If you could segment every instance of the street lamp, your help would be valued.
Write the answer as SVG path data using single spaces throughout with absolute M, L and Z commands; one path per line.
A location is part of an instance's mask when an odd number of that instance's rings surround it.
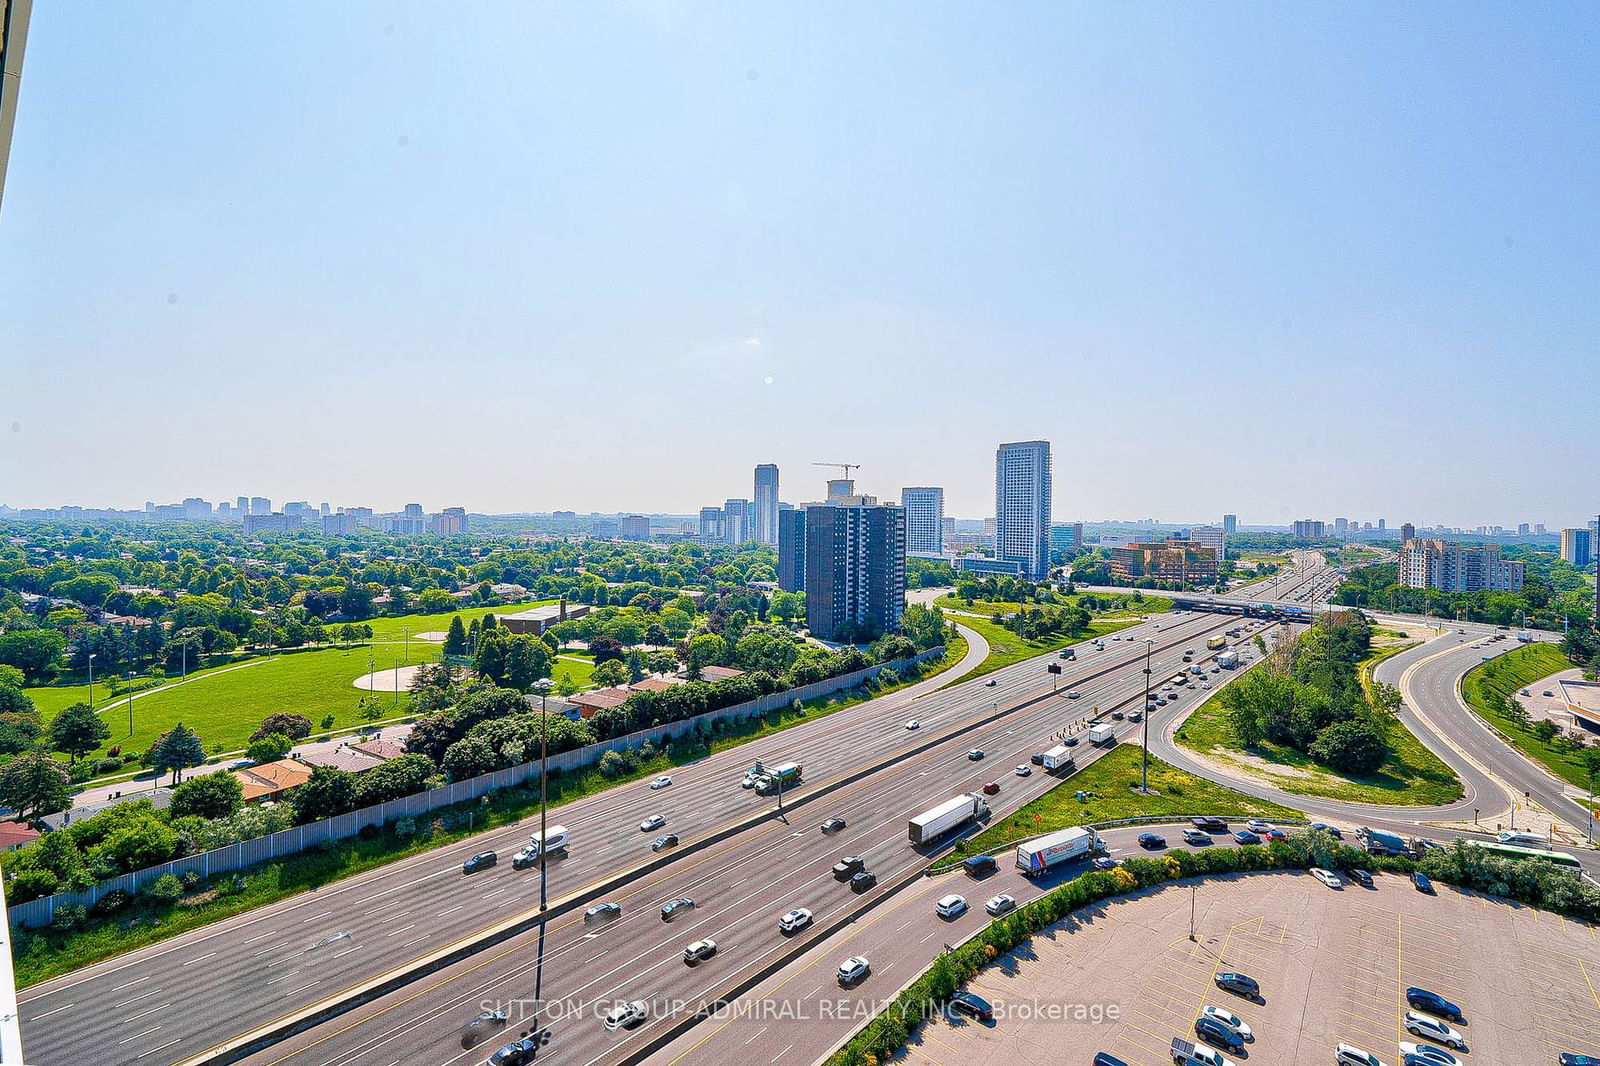
M 1141 774 L 1141 793 L 1148 794 L 1148 734 L 1150 715 L 1150 683 L 1151 675 L 1150 656 L 1154 638 L 1142 638 L 1146 648 L 1146 665 L 1144 669 L 1144 704 L 1141 712 L 1143 745 Z
M 548 721 L 546 709 L 546 700 L 553 683 L 548 677 L 533 682 L 532 690 L 539 695 L 541 703 L 540 732 L 540 838 L 539 861 L 540 898 L 539 907 L 540 915 L 535 984 L 534 1008 L 536 1012 L 535 1029 L 539 1028 L 542 1021 L 542 967 L 545 948 L 547 897 L 547 867 L 548 841 L 546 829 L 547 813 L 547 743 Z
M 96 657 L 96 653 L 90 653 L 87 658 L 88 670 L 88 690 L 89 706 L 92 712 L 94 704 L 93 677 L 93 662 Z

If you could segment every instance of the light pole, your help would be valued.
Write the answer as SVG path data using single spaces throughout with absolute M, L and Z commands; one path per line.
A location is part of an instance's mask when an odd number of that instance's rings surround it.
M 89 706 L 92 712 L 94 704 L 93 675 L 93 662 L 96 657 L 96 653 L 90 653 L 87 660 L 88 666 L 88 690 Z
M 1153 638 L 1143 638 L 1146 649 L 1146 665 L 1144 669 L 1144 704 L 1141 712 L 1143 745 L 1141 772 L 1141 793 L 1148 794 L 1148 734 L 1150 715 L 1150 690 L 1151 668 L 1150 663 L 1151 647 L 1154 642 Z
M 546 698 L 553 684 L 549 678 L 543 678 L 534 682 L 532 688 L 539 695 L 541 703 L 540 734 L 540 844 L 539 854 L 540 900 L 539 904 L 540 916 L 534 999 L 536 1015 L 534 1029 L 540 1028 L 542 1017 L 542 967 L 545 948 L 545 941 L 547 898 L 547 864 L 548 842 L 546 833 L 547 805 L 547 739 L 548 721 L 546 709 Z

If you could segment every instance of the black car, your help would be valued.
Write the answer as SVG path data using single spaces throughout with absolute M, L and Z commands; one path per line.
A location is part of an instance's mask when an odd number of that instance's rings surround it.
M 848 881 L 856 874 L 865 870 L 864 859 L 858 856 L 846 856 L 833 866 L 833 877 L 839 881 Z
M 981 760 L 986 756 L 982 749 L 971 749 L 967 754 L 968 761 L 977 761 Z
M 533 1039 L 522 1039 L 501 1047 L 491 1055 L 488 1061 L 491 1066 L 520 1066 L 533 1061 L 538 1045 Z
M 1368 888 L 1373 887 L 1373 878 L 1369 872 L 1360 868 L 1349 868 L 1345 873 L 1348 879 Z
M 668 901 L 661 909 L 661 916 L 663 921 L 669 921 L 679 913 L 683 911 L 694 907 L 694 899 L 687 897 L 681 897 Z
M 982 876 L 994 873 L 998 868 L 997 862 L 992 856 L 980 855 L 967 858 L 963 864 L 965 873 L 973 877 Z
M 1128 1064 L 1123 1060 L 1106 1052 L 1098 1052 L 1093 1061 L 1092 1066 L 1128 1066 Z
M 954 1013 L 964 1014 L 985 1022 L 993 1021 L 993 1010 L 991 1005 L 981 997 L 969 992 L 957 992 L 949 999 L 949 1010 Z
M 491 850 L 474 855 L 462 864 L 463 874 L 470 874 L 496 865 L 497 859 L 496 853 Z
M 1419 870 L 1414 872 L 1412 876 L 1413 882 L 1417 891 L 1427 894 L 1435 894 L 1431 880 L 1425 874 Z
M 877 881 L 876 874 L 869 871 L 862 871 L 857 873 L 850 878 L 850 886 L 853 891 L 858 892 L 864 891 L 876 885 Z
M 847 824 L 846 820 L 842 818 L 835 817 L 824 820 L 819 827 L 825 833 L 831 833 L 839 831 L 845 828 Z
M 1039 766 L 1043 766 L 1044 757 L 1043 753 L 1036 752 L 1031 755 L 1030 761 L 1032 765 Z
M 1194 1032 L 1203 1040 L 1225 1051 L 1236 1053 L 1244 1049 L 1244 1041 L 1242 1035 L 1232 1028 L 1207 1015 L 1202 1015 L 1194 1022 Z
M 665 834 L 656 838 L 652 843 L 652 850 L 658 852 L 667 848 L 676 846 L 679 842 L 679 838 L 677 834 Z
M 1259 996 L 1259 984 L 1253 979 L 1240 973 L 1232 971 L 1219 971 L 1214 976 L 1214 982 L 1220 988 L 1248 998 L 1253 999 Z
M 1228 828 L 1228 822 L 1220 817 L 1203 816 L 1191 818 L 1191 824 L 1201 830 L 1209 832 L 1225 832 Z
M 1137 841 L 1140 846 L 1147 849 L 1161 849 L 1167 846 L 1165 838 L 1159 834 L 1151 833 L 1143 833 L 1138 836 Z
M 1077 746 L 1079 742 L 1079 738 L 1075 737 L 1068 737 L 1063 742 L 1064 746 L 1069 747 L 1073 747 Z
M 586 924 L 595 922 L 608 921 L 621 915 L 622 911 L 621 904 L 614 902 L 603 902 L 586 909 L 583 920 Z
M 1406 990 L 1406 999 L 1409 1006 L 1416 1010 L 1424 1011 L 1457 1023 L 1464 1023 L 1465 1020 L 1458 1006 L 1430 991 L 1422 988 L 1413 987 Z

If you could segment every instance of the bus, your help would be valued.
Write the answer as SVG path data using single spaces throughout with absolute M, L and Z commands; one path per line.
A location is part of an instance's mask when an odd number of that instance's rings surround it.
M 1493 842 L 1466 841 L 1467 846 L 1481 849 L 1486 853 L 1497 857 L 1516 860 L 1533 859 L 1574 870 L 1581 870 L 1581 863 L 1574 856 L 1568 853 L 1516 845 Z
M 1217 635 L 1209 638 L 1206 645 L 1209 650 L 1220 650 L 1226 646 L 1226 637 L 1221 635 Z

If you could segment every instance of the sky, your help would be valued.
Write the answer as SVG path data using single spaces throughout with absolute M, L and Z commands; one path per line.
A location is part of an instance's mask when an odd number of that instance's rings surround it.
M 481 511 L 682 512 L 750 493 L 755 463 L 779 463 L 784 500 L 820 498 L 826 460 L 857 463 L 860 490 L 895 499 L 903 485 L 944 485 L 947 515 L 992 515 L 995 444 L 1043 437 L 1053 442 L 1055 517 L 1282 523 L 1301 516 L 1457 525 L 1576 522 L 1600 509 L 1592 458 L 1600 325 L 1600 27 L 1590 6 L 1226 4 L 461 4 L 286 0 L 277 4 L 35 5 L 0 228 L 0 504 L 117 506 L 242 494 L 394 509 L 409 501 Z

